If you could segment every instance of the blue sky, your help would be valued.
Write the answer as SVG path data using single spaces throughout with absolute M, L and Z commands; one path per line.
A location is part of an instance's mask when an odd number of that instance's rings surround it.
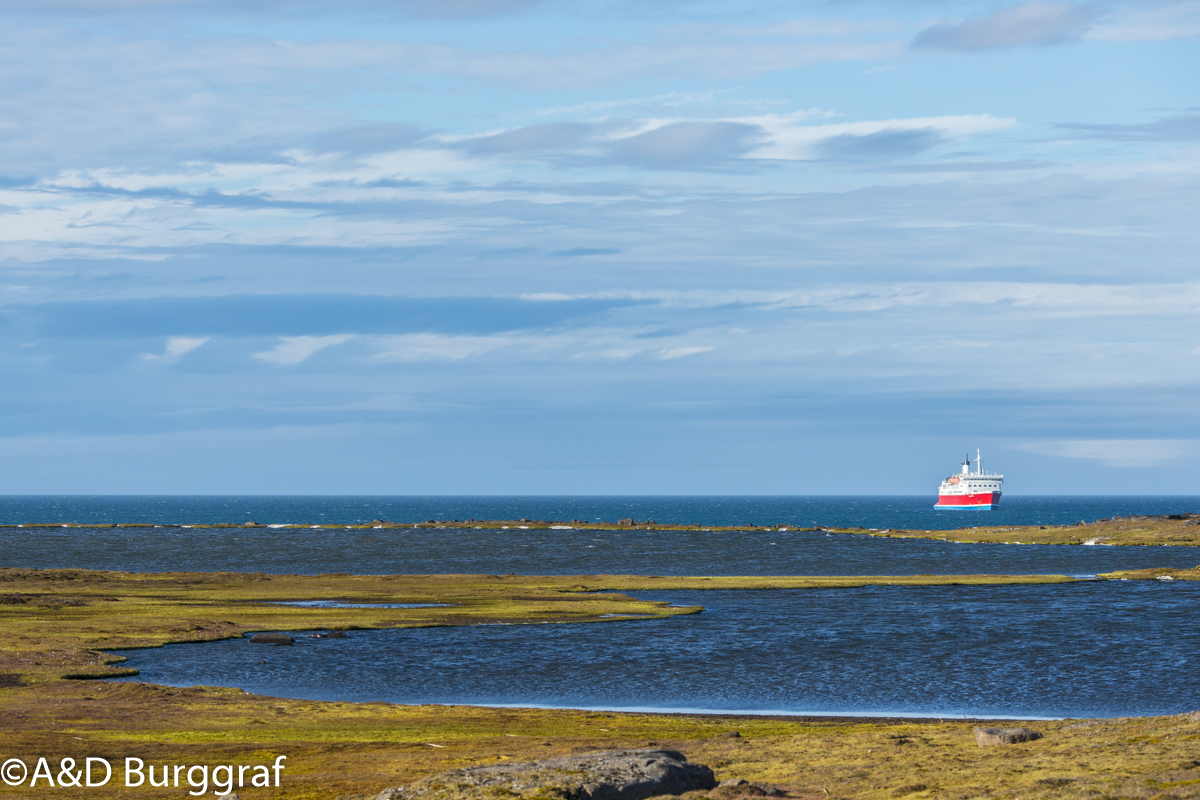
M 7 493 L 927 494 L 976 446 L 1014 494 L 1200 494 L 1200 2 L 591 2 L 516 0 L 365 0 L 237 3 L 208 0 L 0 0 L 0 71 L 0 491 Z

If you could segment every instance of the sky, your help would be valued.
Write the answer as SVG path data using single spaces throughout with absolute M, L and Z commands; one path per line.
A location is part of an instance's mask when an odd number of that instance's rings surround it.
M 562 0 L 0 0 L 0 494 L 928 494 L 978 447 L 986 468 L 1005 472 L 1008 495 L 1200 493 L 1200 1 L 1082 2 Z

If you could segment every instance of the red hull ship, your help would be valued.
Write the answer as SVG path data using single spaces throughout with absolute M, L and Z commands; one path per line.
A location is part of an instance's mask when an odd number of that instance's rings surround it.
M 962 510 L 989 510 L 998 505 L 1002 492 L 1003 475 L 996 473 L 985 473 L 982 469 L 981 457 L 977 449 L 977 467 L 973 473 L 970 469 L 970 460 L 968 456 L 964 461 L 960 473 L 947 478 L 940 484 L 938 501 L 934 509 Z

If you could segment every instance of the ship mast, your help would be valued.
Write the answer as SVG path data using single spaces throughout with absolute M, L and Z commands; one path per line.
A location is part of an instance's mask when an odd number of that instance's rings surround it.
M 982 468 L 980 451 L 977 447 L 977 473 L 982 475 Z

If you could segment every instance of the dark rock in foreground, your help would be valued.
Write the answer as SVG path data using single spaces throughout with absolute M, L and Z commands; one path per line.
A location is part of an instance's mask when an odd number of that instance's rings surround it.
M 717 785 L 712 770 L 706 766 L 688 763 L 685 757 L 675 750 L 635 750 L 603 751 L 548 759 L 540 761 L 466 768 L 431 776 L 406 787 L 384 789 L 375 800 L 439 800 L 443 798 L 494 798 L 511 794 L 521 797 L 556 798 L 560 800 L 639 800 L 660 795 L 675 795 L 694 790 L 709 790 Z
M 1042 738 L 1042 734 L 1031 729 L 1023 728 L 974 728 L 974 735 L 979 746 L 984 746 L 1004 744 L 1011 744 L 1027 742 Z
M 282 645 L 286 646 L 295 644 L 292 636 L 280 633 L 258 633 L 250 638 L 249 643 Z
M 781 797 L 786 796 L 786 792 L 778 787 L 750 782 L 743 779 L 728 779 L 723 781 L 718 785 L 716 793 L 724 797 Z

